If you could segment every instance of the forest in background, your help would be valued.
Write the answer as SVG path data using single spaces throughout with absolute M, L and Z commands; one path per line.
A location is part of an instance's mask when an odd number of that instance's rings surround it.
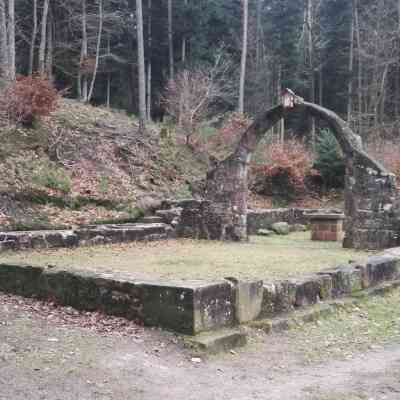
M 170 196 L 183 198 L 194 195 L 205 171 L 229 153 L 240 135 L 260 112 L 279 102 L 283 90 L 288 87 L 302 97 L 336 111 L 362 137 L 367 151 L 394 173 L 400 175 L 399 115 L 400 111 L 400 0 L 284 0 L 0 0 L 0 175 L 0 222 L 15 229 L 31 224 L 77 224 L 107 218 L 131 218 L 142 205 Z M 299 112 L 293 112 L 266 135 L 252 161 L 250 177 L 251 205 L 258 207 L 295 205 L 308 206 L 341 205 L 345 168 L 338 143 L 325 125 Z
M 14 79 L 16 74 L 46 73 L 66 96 L 126 110 L 130 113 L 141 114 L 144 119 L 161 119 L 167 107 L 162 99 L 169 81 L 181 76 L 184 71 L 190 74 L 205 72 L 206 78 L 222 83 L 222 90 L 217 91 L 209 102 L 216 113 L 235 110 L 253 115 L 277 102 L 282 88 L 288 87 L 308 100 L 332 109 L 351 122 L 354 129 L 364 136 L 378 130 L 388 135 L 396 135 L 400 109 L 400 0 L 394 0 L 217 0 L 0 0 L 0 49 L 3 79 Z M 315 135 L 314 123 L 309 122 L 298 129 Z

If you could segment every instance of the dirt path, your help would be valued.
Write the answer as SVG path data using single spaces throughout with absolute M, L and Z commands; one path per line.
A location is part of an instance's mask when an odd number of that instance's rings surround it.
M 236 353 L 203 359 L 201 363 L 193 363 L 191 354 L 181 348 L 174 335 L 138 327 L 126 337 L 124 327 L 120 332 L 104 335 L 94 330 L 92 325 L 86 323 L 87 316 L 76 316 L 75 323 L 64 322 L 52 314 L 45 316 L 38 306 L 16 298 L 11 299 L 0 295 L 0 400 L 109 400 L 157 400 L 161 399 L 186 400 L 192 399 L 213 400 L 249 400 L 253 399 L 280 400 L 362 400 L 400 400 L 400 345 L 394 344 L 383 347 L 376 346 L 370 352 L 357 355 L 346 361 L 327 360 L 322 364 L 306 364 L 302 354 L 291 351 L 291 335 L 269 336 Z

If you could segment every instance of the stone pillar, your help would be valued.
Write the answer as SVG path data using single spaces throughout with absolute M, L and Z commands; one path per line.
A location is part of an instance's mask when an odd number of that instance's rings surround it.
M 399 239 L 398 208 L 398 194 L 395 175 L 388 172 L 377 164 L 371 162 L 361 154 L 357 154 L 347 160 L 345 196 L 345 211 L 346 215 L 345 228 L 346 233 L 343 244 L 345 248 L 368 249 L 381 249 L 398 246 L 400 243 Z

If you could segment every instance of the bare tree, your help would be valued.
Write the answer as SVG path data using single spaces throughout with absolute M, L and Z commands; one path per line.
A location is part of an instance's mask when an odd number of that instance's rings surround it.
M 188 22 L 184 21 L 184 28 L 185 32 L 184 32 L 182 37 L 182 41 L 181 58 L 182 64 L 185 64 L 186 62 L 187 48 L 187 40 L 188 42 L 186 30 L 187 28 L 187 23 Z M 188 0 L 184 0 L 184 5 L 185 9 L 187 8 L 188 4 Z
M 9 79 L 13 82 L 16 78 L 16 65 L 15 61 L 16 57 L 15 38 L 15 0 L 8 0 L 8 22 L 7 26 L 8 30 L 8 39 L 9 61 Z
M 152 100 L 152 0 L 148 0 L 148 44 L 147 68 L 147 120 L 151 122 Z
M 138 67 L 139 101 L 139 117 L 140 129 L 143 133 L 146 127 L 146 87 L 145 70 L 144 47 L 143 20 L 143 15 L 142 0 L 136 0 L 137 36 L 138 58 Z
M 9 52 L 8 47 L 7 24 L 7 17 L 5 0 L 0 0 L 0 44 L 1 70 L 1 74 L 2 78 L 9 79 Z
M 222 60 L 222 53 L 218 53 L 213 67 L 200 67 L 193 70 L 186 69 L 179 72 L 174 79 L 169 81 L 163 98 L 163 102 L 166 108 L 167 113 L 172 116 L 178 124 L 179 133 L 185 136 L 187 145 L 191 146 L 191 138 L 196 132 L 200 123 L 206 119 L 210 111 L 211 104 L 220 98 L 228 98 L 232 96 L 232 86 L 229 77 L 229 72 L 231 68 L 230 62 Z
M 96 48 L 95 63 L 92 76 L 90 87 L 87 99 L 87 103 L 88 101 L 89 103 L 92 98 L 98 70 L 101 45 L 103 26 L 103 0 L 98 0 L 99 13 L 98 17 L 99 19 L 99 23 Z
M 46 67 L 46 53 L 47 33 L 48 13 L 50 0 L 44 0 L 42 19 L 41 26 L 41 34 L 39 52 L 39 73 L 43 75 L 44 73 L 45 75 Z
M 45 66 L 46 74 L 50 80 L 51 82 L 53 79 L 53 52 L 54 48 L 53 43 L 53 20 L 51 16 L 50 17 L 48 21 L 47 38 L 47 50 Z
M 243 114 L 244 110 L 244 101 L 245 87 L 246 69 L 247 57 L 248 35 L 248 10 L 249 12 L 248 4 L 249 4 L 248 0 L 242 0 L 243 6 L 243 23 L 242 44 L 241 67 L 240 76 L 239 99 L 238 112 Z
M 168 36 L 169 58 L 169 75 L 170 79 L 174 79 L 174 58 L 173 37 L 173 13 L 172 0 L 168 0 Z
M 88 53 L 88 46 L 87 23 L 87 17 L 86 0 L 82 0 L 82 31 L 81 52 L 77 84 L 78 82 L 78 96 L 82 101 L 86 102 L 88 97 L 88 79 L 87 74 L 84 67 L 87 61 Z
M 33 26 L 31 39 L 31 43 L 29 59 L 29 68 L 28 72 L 30 75 L 33 73 L 34 63 L 35 47 L 36 39 L 38 31 L 38 13 L 37 6 L 38 8 L 37 0 L 33 0 L 32 7 L 33 5 Z

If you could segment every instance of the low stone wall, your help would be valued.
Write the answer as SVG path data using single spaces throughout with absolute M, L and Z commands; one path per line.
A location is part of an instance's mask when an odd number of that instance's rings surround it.
M 0 264 L 0 291 L 28 297 L 37 297 L 43 299 L 49 299 L 61 305 L 67 305 L 78 309 L 91 311 L 98 310 L 105 313 L 138 321 L 150 326 L 158 326 L 181 333 L 194 335 L 200 332 L 232 325 L 234 321 L 233 308 L 233 294 L 230 283 L 223 281 L 211 283 L 201 282 L 150 282 L 136 281 L 132 277 L 113 274 L 100 274 L 83 271 L 79 272 L 53 268 L 46 268 L 27 265 L 16 265 Z
M 177 235 L 181 237 L 198 238 L 202 239 L 210 236 L 202 218 L 206 208 L 206 201 L 189 199 L 190 200 L 172 201 L 164 201 L 162 205 L 162 209 L 156 214 L 164 218 L 164 222 L 169 223 L 174 220 L 177 228 Z M 314 213 L 340 213 L 343 211 L 336 209 L 317 209 L 295 208 L 279 208 L 277 209 L 268 209 L 248 210 L 247 219 L 247 229 L 249 235 L 254 235 L 261 229 L 270 229 L 273 224 L 279 222 L 286 222 L 291 225 L 300 224 L 307 225 L 310 219 L 307 214 Z
M 83 227 L 77 230 L 53 231 L 37 231 L 15 232 L 0 232 L 0 251 L 13 250 L 40 249 L 71 247 L 100 244 L 118 243 L 122 243 L 145 240 L 156 240 L 168 238 L 171 234 L 172 229 L 169 225 L 162 223 L 151 223 L 147 224 L 132 224 L 110 225 L 95 225 Z
M 350 264 L 348 265 L 326 270 L 311 276 L 306 276 L 299 279 L 292 279 L 268 284 L 264 283 L 263 302 L 261 314 L 262 317 L 271 317 L 280 313 L 290 311 L 296 308 L 314 304 L 320 301 L 331 299 L 354 294 L 362 290 L 370 288 L 384 282 L 400 279 L 400 251 L 396 254 L 384 253 L 383 255 L 370 257 L 365 264 Z
M 60 304 L 90 311 L 96 310 L 138 321 L 150 326 L 159 326 L 176 332 L 193 335 L 206 331 L 229 327 L 261 318 L 267 318 L 321 301 L 353 294 L 387 281 L 400 280 L 400 249 L 391 249 L 379 256 L 370 257 L 365 264 L 351 264 L 327 270 L 314 275 L 274 282 L 252 281 L 239 281 L 232 278 L 215 282 L 145 282 L 135 280 L 132 276 L 109 273 L 97 273 L 72 271 L 56 268 L 21 265 L 0 264 L 0 291 L 26 296 L 53 300 Z

